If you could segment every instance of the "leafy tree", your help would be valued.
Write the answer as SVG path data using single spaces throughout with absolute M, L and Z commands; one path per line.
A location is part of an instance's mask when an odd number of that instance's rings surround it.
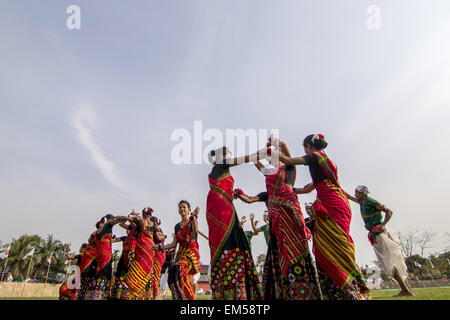
M 8 260 L 8 264 L 9 270 L 12 274 L 14 278 L 18 278 L 21 274 L 25 277 L 27 273 L 30 261 L 33 267 L 39 260 L 36 256 L 36 252 L 38 252 L 40 244 L 42 239 L 37 235 L 30 235 L 24 234 L 20 238 L 16 239 L 13 238 L 11 242 L 11 248 Z M 24 261 L 23 257 L 33 248 L 35 248 L 35 254 L 31 257 L 27 257 Z
M 265 261 L 266 255 L 264 254 L 259 254 L 256 261 L 256 266 L 258 273 L 262 273 Z

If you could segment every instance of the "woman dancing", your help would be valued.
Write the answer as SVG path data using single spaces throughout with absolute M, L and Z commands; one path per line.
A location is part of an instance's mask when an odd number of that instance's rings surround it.
M 112 281 L 112 265 L 113 261 L 112 256 L 112 229 L 115 224 L 126 221 L 127 217 L 118 216 L 116 217 L 110 214 L 108 214 L 100 220 L 99 228 L 95 235 L 95 248 L 97 265 L 94 283 L 88 289 L 86 293 L 85 299 L 90 300 L 104 300 L 108 298 L 109 299 Z
M 61 286 L 59 290 L 59 300 L 76 300 L 77 298 L 77 288 L 75 288 L 69 289 L 68 285 L 66 280 Z M 70 254 L 71 245 L 70 242 L 67 246 L 66 250 L 66 254 L 67 260 L 75 260 L 75 265 L 79 267 L 81 263 L 81 258 L 84 251 L 88 245 L 87 243 L 83 243 L 81 246 L 79 250 L 79 254 L 77 255 Z
M 150 283 L 150 287 L 152 300 L 156 300 L 158 296 L 159 289 L 162 270 L 162 267 L 166 259 L 166 250 L 159 251 L 155 251 L 155 257 L 152 270 L 152 277 Z M 156 216 L 152 216 L 151 219 L 154 224 L 153 231 L 154 243 L 157 245 L 162 244 L 163 246 L 165 241 L 166 237 L 163 233 L 162 229 L 160 228 L 161 222 Z
M 151 247 L 154 245 L 153 231 L 154 224 L 151 219 L 153 210 L 149 207 L 142 210 L 142 218 L 137 216 L 131 217 L 127 217 L 127 219 L 134 228 L 138 235 L 136 241 L 135 257 L 130 261 L 128 271 L 124 278 L 124 286 L 122 298 L 128 300 L 148 300 L 152 298 L 153 293 L 149 292 L 155 254 Z
M 233 202 L 234 196 L 233 192 L 234 180 L 228 169 L 239 164 L 259 160 L 257 155 L 231 159 L 231 154 L 226 147 L 210 152 L 209 158 L 214 167 L 208 177 L 210 188 L 207 199 L 207 221 L 209 229 L 209 243 L 211 255 L 211 280 L 212 298 L 216 300 L 253 300 L 262 298 L 262 291 L 248 241 L 242 229 L 239 224 L 239 220 Z
M 101 221 L 98 221 L 95 226 L 96 226 L 96 230 L 90 235 L 87 246 L 86 246 L 81 254 L 80 268 L 81 282 L 80 288 L 77 293 L 77 300 L 85 300 L 87 291 L 88 293 L 95 285 L 95 278 L 97 266 L 96 257 L 96 245 L 95 241 L 97 232 L 100 227 Z
M 123 241 L 122 253 L 117 266 L 112 287 L 111 293 L 111 297 L 115 299 L 121 299 L 123 294 L 122 290 L 125 288 L 124 281 L 125 276 L 128 271 L 130 263 L 134 256 L 136 244 L 137 239 L 139 234 L 136 230 L 136 226 L 132 223 L 126 224 L 123 222 L 118 225 L 127 230 L 127 236 L 125 236 L 125 239 L 121 238 Z M 140 215 L 133 210 L 127 217 L 137 217 Z
M 275 168 L 269 171 L 259 162 L 255 165 L 266 177 L 266 185 L 268 197 L 269 221 L 270 236 L 263 277 L 265 299 L 306 300 L 321 299 L 319 286 L 308 244 L 311 235 L 306 226 L 297 196 L 293 190 L 296 176 L 295 166 L 281 165 L 275 157 L 271 157 L 272 164 Z M 291 155 L 286 143 L 272 137 L 269 140 L 268 147 L 280 148 L 284 154 Z M 268 149 L 267 153 L 270 154 L 272 149 Z
M 179 244 L 179 249 L 176 255 L 175 261 L 169 271 L 168 282 L 174 300 L 195 300 L 196 296 L 193 287 L 193 276 L 200 272 L 199 249 L 197 238 L 198 227 L 197 220 L 197 215 L 199 211 L 198 206 L 191 215 L 190 203 L 182 199 L 178 205 L 178 211 L 181 217 L 181 221 L 175 227 L 175 235 L 172 243 L 167 245 L 154 245 L 152 249 L 161 251 L 173 249 Z
M 316 217 L 313 236 L 313 248 L 316 259 L 322 294 L 324 299 L 370 299 L 370 292 L 360 270 L 355 261 L 355 253 L 353 241 L 349 233 L 351 217 L 351 209 L 345 192 L 341 189 L 337 174 L 337 169 L 335 165 L 323 151 L 327 145 L 324 136 L 320 134 L 311 134 L 304 139 L 303 144 L 306 156 L 292 158 L 282 152 L 279 155 L 279 160 L 287 165 L 308 165 L 313 182 L 304 191 L 309 192 L 316 188 L 317 198 L 310 209 Z
M 368 196 L 369 192 L 367 187 L 361 185 L 356 188 L 354 197 L 348 195 L 349 199 L 356 202 L 360 205 L 361 214 L 366 228 L 369 232 L 369 241 L 371 242 L 380 265 L 383 271 L 394 278 L 399 284 L 401 288 L 401 292 L 396 296 L 415 296 L 407 281 L 408 275 L 407 267 L 398 240 L 393 237 L 386 229 L 386 225 L 389 221 L 393 213 L 391 210 L 376 200 Z M 385 216 L 384 220 L 381 212 L 385 212 Z

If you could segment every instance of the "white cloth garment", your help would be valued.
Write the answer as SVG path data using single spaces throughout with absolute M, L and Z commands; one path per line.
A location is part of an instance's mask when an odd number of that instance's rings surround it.
M 168 271 L 167 269 L 166 272 L 161 275 L 160 282 L 160 288 L 162 293 L 163 293 L 164 295 L 167 290 Z
M 404 258 L 402 254 L 402 250 L 398 241 L 388 232 L 383 232 L 378 235 L 375 238 L 376 243 L 373 247 L 379 263 L 379 265 L 382 271 L 391 276 L 392 276 L 395 268 L 398 270 L 400 276 L 404 281 L 408 276 L 407 267 Z
M 193 276 L 193 282 L 194 284 L 197 283 L 200 277 L 200 272 L 196 274 Z

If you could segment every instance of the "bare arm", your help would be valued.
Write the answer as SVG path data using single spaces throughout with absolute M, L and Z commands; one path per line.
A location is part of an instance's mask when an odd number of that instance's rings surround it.
M 119 223 L 132 222 L 132 220 L 133 218 L 125 216 L 116 216 L 110 220 L 110 224 L 113 225 L 115 225 Z
M 393 214 L 393 212 L 388 208 L 384 205 L 380 203 L 377 203 L 375 207 L 379 210 L 385 212 L 385 218 L 383 223 L 382 224 L 384 227 L 388 223 L 391 218 Z
M 268 175 L 270 172 L 270 170 L 265 167 L 260 161 L 258 161 L 254 163 L 255 166 L 258 170 L 259 171 L 264 175 Z
M 281 152 L 288 157 L 291 157 L 291 153 L 286 143 L 282 141 L 279 142 L 280 150 Z
M 118 224 L 120 225 L 119 226 L 127 230 L 128 230 L 128 226 L 130 226 L 125 223 L 127 222 L 122 222 Z
M 253 230 L 253 235 L 257 235 L 261 230 L 260 228 L 258 229 L 257 227 L 258 221 L 254 221 L 255 216 L 254 213 L 251 213 L 250 216 L 251 225 Z
M 157 240 L 162 241 L 166 239 L 166 237 L 161 231 L 157 231 L 155 234 Z
M 357 203 L 357 202 L 356 198 L 350 195 L 349 193 L 345 192 L 347 196 L 348 199 L 352 201 Z
M 240 157 L 233 158 L 226 161 L 227 165 L 228 163 L 230 168 L 231 167 L 245 163 L 252 162 L 257 162 L 261 159 L 260 157 L 260 153 L 264 154 L 263 150 L 266 150 L 266 148 L 259 150 L 255 153 L 248 155 Z
M 238 198 L 246 203 L 250 203 L 259 202 L 260 200 L 258 196 L 248 196 L 243 194 L 239 196 L 238 197 Z
M 240 220 L 239 225 L 240 223 L 240 228 L 243 229 L 243 227 L 246 221 L 246 216 L 243 216 Z
M 313 183 L 309 183 L 302 188 L 297 188 L 297 187 L 293 189 L 296 194 L 304 194 L 309 193 L 315 189 L 315 187 Z
M 196 233 L 198 232 L 198 223 L 196 217 L 197 217 L 200 210 L 199 207 L 195 207 L 197 208 L 193 211 L 192 215 L 195 217 L 193 223 L 193 232 Z
M 208 236 L 207 236 L 203 233 L 200 231 L 198 231 L 198 235 L 199 234 L 207 240 L 209 240 Z
M 281 152 L 277 154 L 279 155 L 278 156 L 280 161 L 287 165 L 293 165 L 291 166 L 298 165 L 305 165 L 306 163 L 305 159 L 302 157 L 289 157 Z M 275 153 L 277 153 L 277 151 L 272 151 L 272 155 Z
M 168 250 L 176 248 L 177 244 L 176 238 L 174 236 L 173 241 L 173 242 L 167 245 L 154 245 L 150 248 L 155 251 L 162 250 Z

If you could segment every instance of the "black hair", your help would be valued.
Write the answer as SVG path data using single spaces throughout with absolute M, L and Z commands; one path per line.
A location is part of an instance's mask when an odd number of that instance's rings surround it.
M 107 214 L 107 216 L 106 214 L 104 218 L 109 219 L 115 218 L 113 217 L 115 216 L 111 214 Z
M 311 134 L 306 137 L 305 138 L 303 142 L 303 146 L 309 145 L 313 147 L 317 150 L 322 150 L 326 148 L 328 144 L 323 135 Z
M 155 216 L 151 216 L 150 220 L 156 225 L 158 225 L 162 222 Z
M 222 154 L 222 158 L 224 158 L 227 153 L 230 153 L 229 149 L 225 146 L 222 147 L 216 150 L 211 150 L 208 155 L 209 162 L 214 165 L 215 164 L 216 164 L 217 157 L 217 153 L 221 152 Z
M 87 247 L 89 245 L 87 243 L 83 243 L 81 246 L 82 249 L 83 247 L 83 249 Z
M 191 208 L 190 203 L 186 200 L 181 200 L 178 205 L 178 207 L 183 203 L 185 203 L 188 207 L 190 211 Z

